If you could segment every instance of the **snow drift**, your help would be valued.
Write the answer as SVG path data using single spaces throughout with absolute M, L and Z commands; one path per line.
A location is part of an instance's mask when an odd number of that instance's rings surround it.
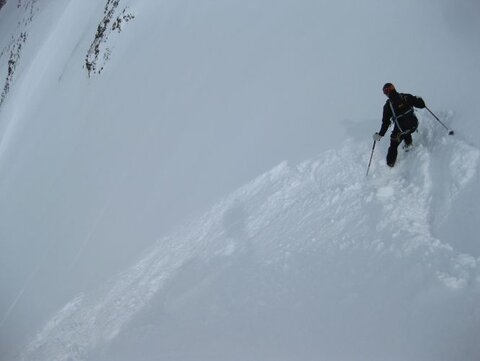
M 316 159 L 294 166 L 283 163 L 225 198 L 197 221 L 162 239 L 136 264 L 98 292 L 78 296 L 59 312 L 28 347 L 23 360 L 154 360 L 255 360 L 476 360 L 480 352 L 478 341 L 480 307 L 478 303 L 480 277 L 477 259 L 456 249 L 456 239 L 446 239 L 435 231 L 450 217 L 449 210 L 474 179 L 480 154 L 478 150 L 435 129 L 431 120 L 423 119 L 415 151 L 400 154 L 397 168 L 388 169 L 379 153 L 375 158 L 372 176 L 365 179 L 365 166 L 368 160 L 368 144 L 352 140 L 346 142 L 340 150 L 326 152 Z

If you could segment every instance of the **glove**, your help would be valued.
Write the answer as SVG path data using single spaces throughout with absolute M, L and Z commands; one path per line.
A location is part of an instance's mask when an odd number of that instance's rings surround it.
M 373 134 L 373 137 L 374 141 L 380 141 L 382 137 L 378 132 L 377 132 Z
M 419 97 L 415 97 L 416 99 L 413 105 L 417 108 L 418 108 L 422 109 L 426 107 L 426 105 L 423 99 L 424 98 Z

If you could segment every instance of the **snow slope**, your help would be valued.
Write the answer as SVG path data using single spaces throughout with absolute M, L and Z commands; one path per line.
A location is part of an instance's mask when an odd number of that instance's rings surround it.
M 478 308 L 478 270 L 479 244 L 478 115 L 480 108 L 475 85 L 480 82 L 477 13 L 480 8 L 473 0 L 458 6 L 436 1 L 369 1 L 209 0 L 8 0 L 0 14 L 0 360 L 89 360 L 222 359 L 340 359 L 477 360 Z M 451 138 L 424 112 L 415 152 L 400 155 L 398 167 L 390 171 L 383 166 L 388 139 L 378 144 L 369 178 L 364 178 L 374 130 L 378 130 L 384 97 L 379 90 L 385 81 L 393 81 L 399 89 L 423 96 L 428 104 L 457 134 Z M 280 166 L 235 191 L 242 185 L 281 162 Z M 204 212 L 223 198 L 209 213 Z
M 398 167 L 388 170 L 379 154 L 375 159 L 371 177 L 365 178 L 365 166 L 368 160 L 369 143 L 349 140 L 337 151 L 328 151 L 316 159 L 296 165 L 281 164 L 228 196 L 197 221 L 165 237 L 138 262 L 96 293 L 79 295 L 64 307 L 45 327 L 25 351 L 22 360 L 247 360 L 477 360 L 480 352 L 477 336 L 480 323 L 480 284 L 479 259 L 455 249 L 456 239 L 448 239 L 434 231 L 450 216 L 448 211 L 477 176 L 480 150 L 437 129 L 431 120 L 423 119 L 416 149 L 399 155 Z

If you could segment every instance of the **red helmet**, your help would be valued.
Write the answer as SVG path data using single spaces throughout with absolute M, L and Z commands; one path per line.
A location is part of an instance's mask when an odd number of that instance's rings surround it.
M 396 90 L 393 84 L 391 83 L 386 83 L 383 87 L 383 93 L 387 96 L 389 96 L 391 94 L 396 91 Z

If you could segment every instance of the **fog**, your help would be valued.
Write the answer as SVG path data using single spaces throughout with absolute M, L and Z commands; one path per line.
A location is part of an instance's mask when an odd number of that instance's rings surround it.
M 107 39 L 105 68 L 100 74 L 87 75 L 84 61 L 107 2 L 102 0 L 80 1 L 10 1 L 0 10 L 0 86 L 6 83 L 12 41 L 21 32 L 29 33 L 0 112 L 0 359 L 12 359 L 57 311 L 78 294 L 96 290 L 135 262 L 158 240 L 196 219 L 220 199 L 285 160 L 294 164 L 340 147 L 346 138 L 369 139 L 379 128 L 384 97 L 380 89 L 385 82 L 393 82 L 398 90 L 422 96 L 433 111 L 453 111 L 452 125 L 467 143 L 479 146 L 477 116 L 480 109 L 474 88 L 480 77 L 480 49 L 477 41 L 479 6 L 473 1 L 363 1 L 291 1 L 281 0 L 169 1 L 140 0 L 120 1 L 119 11 L 125 9 L 135 17 Z

